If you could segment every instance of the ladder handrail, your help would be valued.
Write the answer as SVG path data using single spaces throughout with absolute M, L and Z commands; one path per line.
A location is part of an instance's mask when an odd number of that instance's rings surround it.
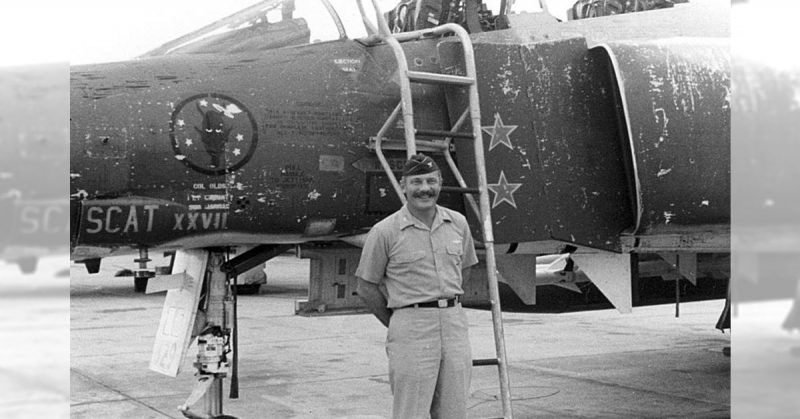
M 378 158 L 393 187 L 402 204 L 405 205 L 406 201 L 405 196 L 397 180 L 393 174 L 393 172 L 384 155 L 382 149 L 382 141 L 390 126 L 395 122 L 402 107 L 402 103 L 398 103 L 398 104 L 393 111 L 390 116 L 385 122 L 379 131 L 376 139 L 375 140 L 375 147 Z
M 489 199 L 483 140 L 474 54 L 472 43 L 466 30 L 459 25 L 455 25 L 454 31 L 461 41 L 464 56 L 466 76 L 474 79 L 475 83 L 469 86 L 469 103 L 474 142 L 475 163 L 480 192 L 479 196 L 481 215 L 481 228 L 484 238 L 486 261 L 487 277 L 495 339 L 495 347 L 498 360 L 498 368 L 500 379 L 500 389 L 504 418 L 513 418 L 511 404 L 510 383 L 507 367 L 507 357 L 504 339 L 504 330 L 502 320 L 494 245 L 493 226 Z
M 396 58 L 398 65 L 397 71 L 401 93 L 402 116 L 404 132 L 404 136 L 406 140 L 407 152 L 407 159 L 416 154 L 416 150 L 413 111 L 413 101 L 411 91 L 410 81 L 407 76 L 408 70 L 408 64 L 406 61 L 405 54 L 398 40 L 391 36 L 386 38 L 386 42 L 391 48 Z
M 391 35 L 391 31 L 389 29 L 388 24 L 385 19 L 381 13 L 381 10 L 377 0 L 371 0 L 372 4 L 373 4 L 373 8 L 376 14 L 376 21 L 378 24 L 379 34 L 385 38 Z
M 461 173 L 454 161 L 450 152 L 450 146 L 449 148 L 452 138 L 448 137 L 444 140 L 447 146 L 443 153 L 446 161 L 461 188 L 467 188 L 468 186 Z M 481 219 L 480 209 L 473 196 L 468 194 L 465 197 L 474 213 L 477 218 Z M 469 114 L 469 109 L 465 109 L 465 110 L 450 130 L 454 132 L 458 131 L 466 120 L 466 119 Z

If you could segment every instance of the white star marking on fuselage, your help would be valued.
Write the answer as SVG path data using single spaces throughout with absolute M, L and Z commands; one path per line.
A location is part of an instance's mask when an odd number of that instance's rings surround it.
M 491 135 L 489 150 L 490 151 L 498 145 L 502 144 L 513 150 L 510 138 L 510 134 L 517 129 L 518 125 L 505 125 L 500 117 L 499 113 L 495 113 L 494 118 L 494 124 L 491 126 L 485 126 L 481 127 L 482 131 Z
M 488 184 L 487 187 L 495 194 L 492 207 L 493 209 L 504 202 L 506 202 L 516 209 L 517 208 L 513 194 L 522 186 L 522 183 L 509 183 L 503 171 L 502 170 L 497 184 Z

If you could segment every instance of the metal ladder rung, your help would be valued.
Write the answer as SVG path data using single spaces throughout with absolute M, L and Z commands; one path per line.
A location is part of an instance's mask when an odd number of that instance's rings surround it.
M 499 360 L 495 358 L 490 358 L 488 359 L 473 359 L 472 361 L 472 365 L 475 366 L 484 366 L 499 365 Z
M 462 187 L 448 186 L 442 186 L 441 189 L 442 192 L 452 192 L 456 193 L 475 194 L 479 194 L 481 189 L 477 188 Z
M 417 151 L 426 152 L 437 152 L 439 153 L 453 149 L 453 145 L 441 140 L 416 140 Z M 387 150 L 407 150 L 407 146 L 405 140 L 390 139 L 384 137 L 382 140 L 382 149 Z M 377 143 L 377 137 L 370 137 L 369 148 L 375 150 Z
M 459 76 L 436 73 L 411 71 L 407 71 L 407 75 L 410 81 L 420 83 L 443 84 L 449 84 L 463 86 L 468 86 L 474 84 L 475 80 L 470 77 Z
M 436 27 L 407 32 L 393 33 L 395 34 L 390 35 L 399 41 L 397 42 L 404 42 L 413 41 L 428 37 L 433 37 L 442 35 L 448 33 L 452 32 L 444 26 L 438 26 Z
M 448 138 L 455 138 L 474 139 L 473 133 L 456 132 L 445 130 L 428 130 L 416 129 L 415 132 L 417 135 L 424 136 L 428 136 Z

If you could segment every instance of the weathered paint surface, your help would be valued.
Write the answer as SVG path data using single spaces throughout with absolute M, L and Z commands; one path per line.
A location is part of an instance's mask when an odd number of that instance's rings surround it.
M 618 250 L 620 234 L 678 234 L 704 229 L 726 235 L 730 217 L 730 66 L 724 38 L 729 34 L 726 14 L 705 15 L 706 25 L 675 24 L 683 19 L 697 20 L 685 9 L 562 23 L 537 14 L 512 17 L 512 30 L 479 34 L 473 37 L 477 59 L 489 187 L 494 196 L 493 220 L 497 242 L 506 243 L 554 239 L 592 247 Z M 460 71 L 458 46 L 442 44 L 443 61 L 455 71 Z M 455 92 L 448 98 L 463 107 L 463 98 Z M 612 52 L 592 46 L 605 42 L 613 45 Z M 626 116 L 630 116 L 634 133 L 630 141 Z M 621 60 L 611 61 L 609 54 L 625 55 Z M 640 25 L 650 28 L 646 31 L 631 31 Z M 459 111 L 451 109 L 451 117 Z
M 369 137 L 375 135 L 398 101 L 394 59 L 385 47 L 367 48 L 351 40 L 247 54 L 168 56 L 117 64 L 73 67 L 71 75 L 71 195 L 80 217 L 73 235 L 74 243 L 87 246 L 154 245 L 189 237 L 229 233 L 308 236 L 334 236 L 361 231 L 400 206 L 373 152 L 368 149 Z M 417 122 L 432 129 L 445 129 L 446 117 L 441 92 L 431 87 L 420 87 Z M 409 44 L 408 56 L 413 68 L 428 70 L 438 65 L 433 42 Z M 405 151 L 389 151 L 388 156 L 398 170 L 404 161 Z M 460 196 L 442 197 L 446 206 L 461 208 Z M 389 136 L 402 139 L 402 129 L 392 129 Z
M 183 239 L 215 237 L 220 244 L 246 233 L 255 243 L 290 235 L 295 240 L 329 239 L 363 231 L 400 205 L 368 144 L 400 99 L 393 54 L 385 45 L 367 46 L 350 40 L 340 41 L 264 50 L 156 57 L 126 63 L 73 67 L 71 75 L 71 202 L 73 245 L 89 246 L 157 245 Z M 729 119 L 701 115 L 728 100 L 718 95 L 726 70 L 715 52 L 690 52 L 658 42 L 614 51 L 619 67 L 611 67 L 608 53 L 590 47 L 609 40 L 628 39 L 652 22 L 651 39 L 680 35 L 725 36 L 725 17 L 703 28 L 661 23 L 664 17 L 686 16 L 683 10 L 560 24 L 552 20 L 526 26 L 524 16 L 513 17 L 511 30 L 472 35 L 477 58 L 490 194 L 497 243 L 555 240 L 619 251 L 621 233 L 658 234 L 657 227 L 676 229 L 726 222 L 721 196 L 730 191 L 714 189 L 724 174 L 726 162 L 703 168 L 685 159 L 696 151 L 703 159 L 727 155 L 727 144 L 705 139 L 711 123 L 725 126 Z M 422 84 L 414 87 L 416 127 L 446 130 L 464 107 L 460 93 Z M 410 70 L 458 73 L 460 64 L 450 41 L 424 40 L 404 44 Z M 469 183 L 475 184 L 469 141 L 457 142 L 457 157 Z M 642 99 L 635 107 L 636 134 L 629 139 L 623 105 Z M 712 173 L 715 177 L 701 180 L 710 193 L 696 196 L 689 181 Z M 390 166 L 400 169 L 405 151 L 388 151 Z M 459 195 L 442 195 L 444 205 L 464 210 Z M 685 201 L 660 199 L 662 186 Z M 396 123 L 388 136 L 402 139 L 402 127 Z M 669 145 L 641 147 L 662 137 Z M 716 59 L 710 67 L 697 63 L 710 57 Z M 616 78 L 625 79 L 623 89 L 616 91 Z M 448 172 L 444 184 L 454 184 Z
M 484 34 L 482 41 L 474 44 L 478 69 L 488 183 L 493 196 L 493 226 L 498 243 L 561 240 L 598 248 L 619 249 L 619 233 L 632 224 L 623 146 L 619 138 L 613 91 L 605 61 L 589 54 L 585 39 L 578 37 L 522 45 L 512 42 L 502 43 Z M 458 49 L 443 44 L 441 53 L 457 62 Z M 460 153 L 462 163 L 472 159 L 471 153 Z M 456 103 L 460 98 L 457 93 L 450 98 Z
M 731 110 L 729 44 L 720 40 L 690 38 L 649 41 L 614 42 L 597 48 L 609 54 L 617 81 L 616 86 L 623 103 L 625 132 L 633 157 L 632 175 L 636 184 L 635 199 L 637 208 L 636 233 L 675 231 L 687 226 L 726 225 L 730 224 L 730 138 Z

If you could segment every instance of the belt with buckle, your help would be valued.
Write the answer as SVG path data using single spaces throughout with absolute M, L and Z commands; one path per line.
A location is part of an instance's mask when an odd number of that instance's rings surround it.
M 399 308 L 444 308 L 453 307 L 458 304 L 460 300 L 458 296 L 450 299 L 440 299 L 432 301 L 413 304 L 401 307 Z

